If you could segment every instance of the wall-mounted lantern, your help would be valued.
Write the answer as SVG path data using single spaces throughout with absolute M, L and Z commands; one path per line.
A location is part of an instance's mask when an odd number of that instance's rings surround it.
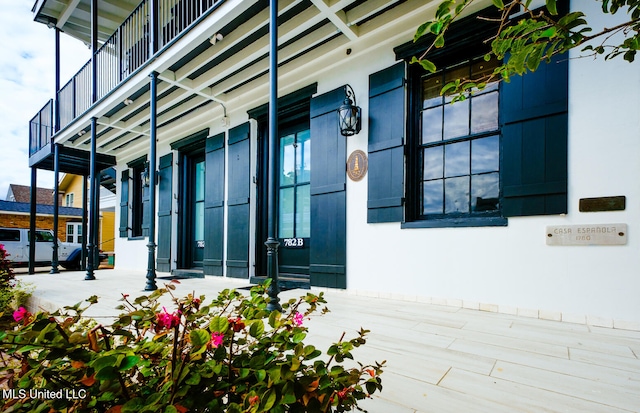
M 146 164 L 145 169 L 140 173 L 141 177 L 142 183 L 144 187 L 149 187 L 150 185 L 150 179 L 149 166 L 150 165 Z
M 340 131 L 343 136 L 351 136 L 360 132 L 361 128 L 361 108 L 356 105 L 356 101 L 355 94 L 351 86 L 347 84 L 344 88 L 345 94 L 345 99 L 342 105 L 338 109 L 339 123 Z

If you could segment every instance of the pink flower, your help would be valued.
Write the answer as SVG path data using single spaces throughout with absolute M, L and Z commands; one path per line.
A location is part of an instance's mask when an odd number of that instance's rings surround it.
M 214 348 L 216 348 L 222 344 L 223 342 L 224 335 L 222 333 L 218 332 L 214 332 L 213 334 L 212 332 L 211 346 Z
M 18 310 L 14 311 L 13 315 L 14 321 L 19 322 L 30 316 L 30 313 L 25 308 L 21 306 Z
M 302 313 L 296 312 L 294 315 L 293 319 L 293 323 L 297 326 L 301 326 L 303 323 L 304 317 Z
M 176 327 L 180 324 L 180 315 L 176 312 L 172 314 L 168 313 L 165 307 L 163 307 L 163 312 L 156 314 L 157 321 L 156 324 L 156 330 L 169 329 Z

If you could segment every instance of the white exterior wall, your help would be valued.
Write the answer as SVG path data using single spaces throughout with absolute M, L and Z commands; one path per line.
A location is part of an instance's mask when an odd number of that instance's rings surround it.
M 586 58 L 570 60 L 569 68 L 569 107 L 568 214 L 564 216 L 521 217 L 509 218 L 507 227 L 401 229 L 399 223 L 366 224 L 367 204 L 366 178 L 359 182 L 348 181 L 348 232 L 347 279 L 348 289 L 366 294 L 424 300 L 436 303 L 569 321 L 636 329 L 640 327 L 640 275 L 640 180 L 640 67 L 638 63 L 629 64 L 620 58 L 608 62 Z M 628 226 L 628 244 L 623 246 L 547 246 L 545 228 L 549 225 L 606 224 L 625 222 Z M 626 195 L 626 211 L 581 213 L 578 208 L 580 198 Z M 367 125 L 356 138 L 349 138 L 348 153 L 356 149 L 366 150 Z M 601 12 L 595 1 L 586 15 L 597 17 Z M 360 101 L 366 120 L 367 108 L 366 94 Z M 366 91 L 366 84 L 360 84 L 355 91 Z M 580 1 L 580 7 L 584 12 L 586 5 Z
M 401 229 L 399 223 L 367 224 L 367 176 L 360 182 L 347 181 L 347 288 L 351 293 L 426 301 L 433 303 L 605 326 L 640 329 L 640 275 L 640 157 L 640 67 L 638 63 L 630 64 L 619 58 L 613 61 L 585 59 L 571 60 L 569 66 L 569 111 L 568 214 L 564 216 L 546 216 L 509 218 L 507 227 Z M 326 65 L 317 64 L 313 75 L 305 75 L 304 84 L 296 84 L 294 79 L 281 79 L 281 96 L 314 82 L 318 82 L 318 95 L 348 83 L 352 86 L 363 112 L 363 129 L 358 135 L 347 138 L 347 155 L 357 149 L 367 152 L 368 76 L 395 63 L 392 48 L 411 39 L 412 29 L 375 41 L 363 41 L 363 49 L 353 46 L 353 53 L 346 58 L 342 51 L 333 53 Z M 545 228 L 549 225 L 606 224 L 625 222 L 628 226 L 628 244 L 623 246 L 547 246 Z M 208 111 L 160 131 L 158 157 L 170 152 L 170 143 L 210 126 L 210 136 L 228 130 L 220 125 L 221 110 Z M 116 238 L 117 268 L 147 268 L 147 240 L 129 241 L 125 238 Z M 582 213 L 577 210 L 580 198 L 626 195 L 626 211 Z M 246 111 L 266 102 L 245 102 L 229 108 L 230 128 L 248 121 Z M 256 170 L 256 126 L 251 124 L 251 169 Z M 174 212 L 177 208 L 177 153 L 174 153 Z M 120 170 L 139 155 L 118 160 L 118 189 Z M 177 215 L 174 213 L 173 256 L 177 248 Z M 600 15 L 599 4 L 594 2 L 588 19 Z M 255 227 L 255 196 L 252 196 L 252 239 Z M 257 241 L 251 240 L 250 271 L 253 272 L 254 248 Z M 116 208 L 116 225 L 119 225 L 119 208 Z M 587 6 L 580 1 L 582 11 Z

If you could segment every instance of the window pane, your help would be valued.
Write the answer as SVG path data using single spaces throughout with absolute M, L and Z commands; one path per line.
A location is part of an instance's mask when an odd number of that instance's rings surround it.
M 53 234 L 47 231 L 36 231 L 36 241 L 39 242 L 53 242 Z
M 469 134 L 469 98 L 467 100 L 453 104 L 446 104 L 444 107 L 444 139 L 449 139 L 457 137 L 464 136 Z
M 204 240 L 204 202 L 202 201 L 195 204 L 194 228 L 194 232 L 195 240 Z
M 294 150 L 295 135 L 289 135 L 281 138 L 280 147 L 280 186 L 288 185 L 292 185 L 294 182 L 295 167 L 294 162 L 295 148 Z
M 471 125 L 471 133 L 479 133 L 489 131 L 493 131 L 498 129 L 498 92 L 493 92 L 487 94 L 476 96 L 471 99 L 472 110 Z
M 290 238 L 294 236 L 293 228 L 294 220 L 294 190 L 291 186 L 290 188 L 285 188 L 280 190 L 278 223 L 278 236 L 281 238 Z
M 479 139 L 472 141 L 471 173 L 477 173 L 499 171 L 499 136 L 490 136 L 490 137 Z
M 499 204 L 499 173 L 494 173 L 472 176 L 472 210 L 475 212 L 490 211 L 498 210 Z
M 442 120 L 443 106 L 439 106 L 422 111 L 422 144 L 426 143 L 440 141 L 442 140 Z
M 440 104 L 441 104 L 443 98 L 439 95 L 443 85 L 441 73 L 439 73 L 423 80 L 423 108 L 426 108 Z
M 69 224 L 68 226 L 67 224 L 67 234 L 69 235 L 73 235 L 74 231 L 74 225 Z
M 451 178 L 445 180 L 445 213 L 469 213 L 469 179 L 468 175 L 463 177 Z
M 458 79 L 464 80 L 468 79 L 469 75 L 470 67 L 468 61 L 467 64 L 463 64 L 453 68 L 447 69 L 445 75 L 445 84 L 454 81 Z
M 423 175 L 423 179 L 426 180 L 434 179 L 443 177 L 443 146 L 427 148 L 423 150 L 424 158 Z
M 306 130 L 297 134 L 296 161 L 297 183 L 305 183 L 310 181 L 310 130 Z
M 203 201 L 205 197 L 205 162 L 203 161 L 195 164 L 195 201 Z M 203 239 L 202 237 L 197 239 Z
M 472 65 L 472 73 L 474 78 L 478 78 L 486 75 L 490 75 L 494 70 L 498 66 L 499 62 L 497 59 L 493 59 L 488 62 L 484 61 L 484 59 L 480 59 Z M 499 82 L 495 81 L 488 84 L 482 93 L 487 92 L 493 90 L 497 90 Z
M 470 142 L 467 141 L 463 142 L 453 143 L 445 146 L 445 177 L 450 177 L 464 175 L 468 175 L 470 172 L 470 168 L 469 164 L 470 160 Z
M 423 215 L 434 214 L 443 214 L 443 180 L 435 180 L 431 181 L 423 182 Z
M 297 186 L 296 203 L 296 225 L 295 236 L 306 238 L 310 237 L 310 185 Z

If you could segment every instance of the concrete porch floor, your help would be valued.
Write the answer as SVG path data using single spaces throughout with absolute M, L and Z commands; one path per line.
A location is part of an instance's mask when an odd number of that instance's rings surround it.
M 545 320 L 422 303 L 358 296 L 335 290 L 326 290 L 325 295 L 330 313 L 316 317 L 305 323 L 310 329 L 307 341 L 324 351 L 346 331 L 346 338 L 354 337 L 361 327 L 371 330 L 366 345 L 353 351 L 356 360 L 366 363 L 387 360 L 382 379 L 383 391 L 360 405 L 371 413 L 484 412 L 498 413 L 531 412 L 640 412 L 640 332 Z M 146 271 L 98 270 L 95 281 L 84 281 L 84 272 L 41 273 L 17 276 L 36 287 L 31 306 L 51 310 L 83 300 L 94 294 L 100 297 L 99 304 L 91 308 L 87 315 L 107 319 L 118 313 L 115 309 L 122 292 L 134 297 L 144 294 Z M 215 277 L 180 280 L 174 295 L 181 297 L 192 292 L 212 299 L 221 289 L 246 287 L 248 282 Z M 305 290 L 292 290 L 281 293 L 282 300 L 303 295 Z M 167 280 L 158 279 L 158 287 Z

